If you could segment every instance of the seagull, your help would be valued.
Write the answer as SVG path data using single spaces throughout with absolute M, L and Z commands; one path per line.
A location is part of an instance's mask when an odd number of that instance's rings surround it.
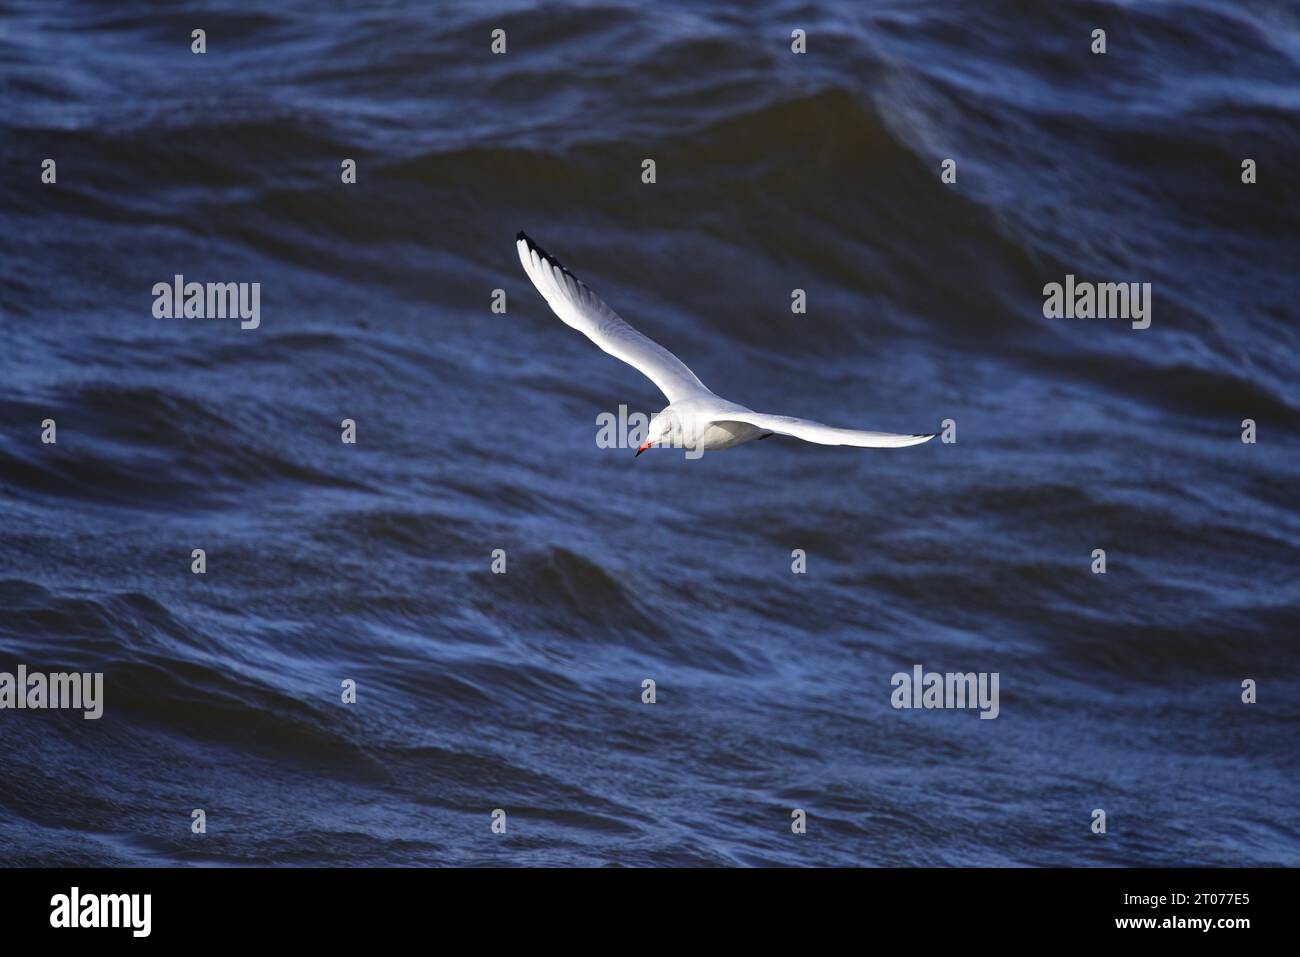
M 646 440 L 638 447 L 635 458 L 652 447 L 686 448 L 689 453 L 726 449 L 776 434 L 790 436 L 817 444 L 881 448 L 905 447 L 927 442 L 938 433 L 911 435 L 837 428 L 806 419 L 758 412 L 715 395 L 678 357 L 633 328 L 556 259 L 521 231 L 517 235 L 517 249 L 523 268 L 544 299 L 563 322 L 584 334 L 599 348 L 639 370 L 661 390 L 670 403 L 650 422 Z

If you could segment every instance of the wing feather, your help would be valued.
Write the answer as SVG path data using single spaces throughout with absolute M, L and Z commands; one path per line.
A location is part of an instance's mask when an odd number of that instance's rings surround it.
M 753 412 L 739 413 L 726 413 L 725 420 L 745 423 L 775 433 L 792 436 L 815 444 L 881 448 L 913 446 L 928 441 L 938 434 L 900 434 L 835 428 L 814 421 L 793 417 Z
M 696 395 L 711 395 L 709 391 L 683 362 L 670 352 L 629 325 L 583 283 L 521 231 L 517 236 L 517 248 L 524 270 L 559 318 L 585 335 L 601 349 L 641 371 L 664 393 L 670 403 Z

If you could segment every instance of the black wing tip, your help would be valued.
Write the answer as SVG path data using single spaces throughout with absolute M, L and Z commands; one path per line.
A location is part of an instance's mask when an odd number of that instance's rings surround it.
M 552 259 L 540 246 L 537 242 L 524 231 L 520 230 L 516 236 L 516 240 L 524 242 L 530 250 L 535 251 L 542 257 Z
M 517 242 L 521 241 L 525 243 L 531 252 L 535 252 L 539 257 L 576 280 L 571 271 L 561 263 L 558 259 L 543 248 L 524 231 L 520 230 L 516 237 Z

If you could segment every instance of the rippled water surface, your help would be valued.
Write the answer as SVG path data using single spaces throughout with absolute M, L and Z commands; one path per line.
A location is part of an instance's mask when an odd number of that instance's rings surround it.
M 0 861 L 15 864 L 1300 864 L 1297 782 L 1300 410 L 1296 254 L 1300 244 L 1300 10 L 1285 2 L 944 2 L 510 5 L 128 3 L 4 3 L 0 35 L 0 667 L 104 672 L 105 715 L 95 722 L 74 713 L 0 711 Z M 952 418 L 958 441 L 890 451 L 819 447 L 779 438 L 694 460 L 596 447 L 597 415 L 663 407 L 654 385 L 559 323 L 522 273 L 513 244 L 525 228 L 633 323 L 683 357 L 710 388 L 750 407 L 890 432 L 934 431 Z M 1000 673 L 1000 714 L 893 709 L 890 676 L 925 669 Z M 1043 286 L 1069 274 L 1084 280 L 1152 283 L 1152 322 L 1043 318 Z M 153 284 L 186 280 L 261 282 L 261 324 L 153 318 Z M 791 808 L 808 811 L 808 834 L 790 834 Z M 191 549 L 207 550 L 207 575 L 190 574 Z M 1106 837 L 1089 833 L 1093 808 L 1108 813 Z M 39 182 L 44 157 L 57 159 L 57 185 Z M 202 807 L 209 833 L 190 834 L 190 809 Z M 1107 30 L 1108 53 L 1088 52 L 1093 29 Z M 492 809 L 508 811 L 507 835 L 490 832 Z M 341 680 L 357 681 L 358 703 L 340 704 Z M 207 54 L 189 52 L 193 28 L 207 30 Z M 790 53 L 794 28 L 808 31 L 808 54 Z M 357 445 L 339 442 L 342 419 L 356 420 Z M 357 184 L 340 183 L 342 159 L 357 160 Z M 57 445 L 40 443 L 42 420 L 57 420 Z M 1258 681 L 1258 704 L 1241 704 L 1244 678 Z M 1258 183 L 1241 183 L 1242 158 L 1257 161 Z M 1090 573 L 1093 549 L 1107 550 L 1107 574 Z M 493 29 L 506 30 L 507 54 L 489 52 Z M 791 314 L 794 288 L 807 291 L 807 315 Z

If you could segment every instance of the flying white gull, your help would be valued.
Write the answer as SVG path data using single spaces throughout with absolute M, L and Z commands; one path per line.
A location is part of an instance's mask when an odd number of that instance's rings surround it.
M 836 428 L 805 419 L 757 412 L 713 394 L 675 355 L 631 327 L 574 275 L 521 231 L 517 236 L 518 253 L 526 273 L 559 318 L 582 333 L 603 350 L 638 369 L 659 387 L 671 404 L 651 420 L 646 440 L 637 450 L 637 456 L 650 447 L 673 447 L 702 452 L 724 449 L 780 433 L 818 444 L 866 447 L 905 447 L 929 441 L 935 434 L 910 435 Z

